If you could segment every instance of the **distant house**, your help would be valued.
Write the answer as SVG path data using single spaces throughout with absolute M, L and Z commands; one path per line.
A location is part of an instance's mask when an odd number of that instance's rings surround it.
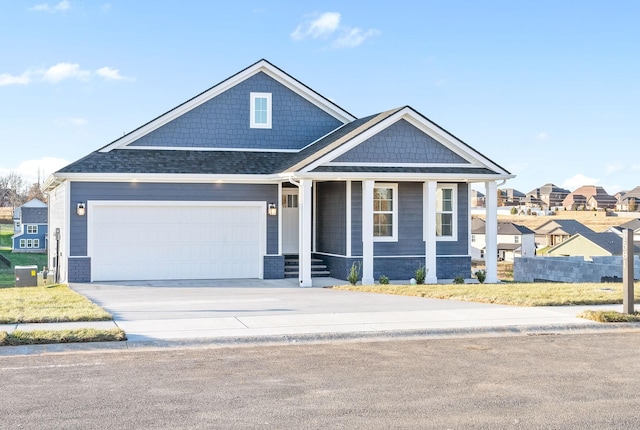
M 621 195 L 618 199 L 615 206 L 617 211 L 628 211 L 632 210 L 636 211 L 640 210 L 640 186 L 639 186 Z M 635 210 L 633 207 L 635 205 Z
M 527 206 L 539 205 L 543 208 L 549 209 L 555 207 L 560 207 L 567 195 L 571 193 L 569 190 L 559 187 L 551 183 L 548 183 L 531 191 L 526 196 L 526 202 Z
M 622 237 L 612 232 L 592 232 L 590 233 L 578 233 L 563 242 L 556 245 L 549 249 L 546 254 L 550 256 L 582 256 L 586 259 L 596 256 L 617 256 L 622 255 Z M 640 250 L 634 246 L 634 253 L 637 254 Z
M 504 189 L 499 189 L 500 194 L 502 199 L 505 206 L 517 206 L 523 204 L 526 196 L 525 194 L 519 191 L 512 188 L 506 188 Z
M 36 199 L 34 199 L 17 208 L 14 212 L 14 234 L 12 237 L 12 246 L 13 252 L 46 252 L 47 248 L 48 218 L 48 209 L 46 204 Z
M 565 241 L 574 235 L 580 233 L 584 235 L 586 234 L 595 233 L 594 231 L 577 221 L 570 219 L 555 219 L 546 222 L 534 229 L 535 235 L 535 242 L 538 247 L 551 247 L 559 244 Z
M 577 189 L 565 197 L 562 204 L 563 208 L 567 210 L 582 210 L 605 209 L 612 209 L 616 207 L 616 197 L 610 195 L 605 191 L 603 187 L 592 185 L 586 185 Z
M 634 242 L 640 243 L 640 218 L 636 218 L 617 226 L 610 227 L 608 231 L 621 235 L 624 229 L 630 229 L 634 231 Z
M 476 190 L 471 189 L 471 206 L 474 207 L 485 207 L 485 195 L 482 193 Z
M 514 261 L 514 257 L 531 257 L 535 256 L 535 235 L 534 231 L 524 226 L 508 222 L 498 221 L 497 232 L 497 241 L 498 259 L 504 261 Z M 471 253 L 472 259 L 483 260 L 486 247 L 485 224 L 484 220 L 477 218 L 472 218 L 472 224 Z

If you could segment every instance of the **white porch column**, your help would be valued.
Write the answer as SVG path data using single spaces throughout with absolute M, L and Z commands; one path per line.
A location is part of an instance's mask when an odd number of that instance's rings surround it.
M 299 280 L 300 287 L 312 287 L 311 270 L 312 219 L 312 180 L 306 179 L 301 179 L 299 189 Z
M 373 269 L 374 261 L 373 223 L 373 212 L 374 186 L 375 182 L 371 180 L 362 181 L 363 192 L 362 201 L 362 239 L 363 245 L 362 250 L 363 254 L 362 275 L 362 285 L 369 285 L 374 284 L 374 273 Z
M 495 181 L 489 181 L 485 183 L 485 204 L 486 208 L 485 231 L 485 242 L 486 250 L 485 255 L 486 279 L 486 283 L 498 283 L 497 272 L 497 185 Z
M 425 267 L 427 270 L 425 281 L 428 285 L 437 283 L 436 250 L 436 203 L 437 181 L 426 181 L 423 187 L 424 195 L 423 202 L 424 206 L 423 215 L 424 219 L 423 234 L 425 245 Z

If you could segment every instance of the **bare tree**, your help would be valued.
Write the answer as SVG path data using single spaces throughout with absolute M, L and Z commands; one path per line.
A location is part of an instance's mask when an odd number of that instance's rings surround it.
M 14 208 L 19 206 L 25 202 L 26 194 L 26 181 L 21 175 L 14 171 L 10 171 L 7 175 L 0 177 L 0 192 L 2 192 L 0 200 L 0 205 L 11 207 Z

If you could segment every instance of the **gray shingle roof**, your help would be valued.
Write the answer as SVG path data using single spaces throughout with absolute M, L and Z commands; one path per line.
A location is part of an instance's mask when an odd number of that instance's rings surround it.
M 48 209 L 45 207 L 21 207 L 21 220 L 23 224 L 46 224 L 48 221 Z

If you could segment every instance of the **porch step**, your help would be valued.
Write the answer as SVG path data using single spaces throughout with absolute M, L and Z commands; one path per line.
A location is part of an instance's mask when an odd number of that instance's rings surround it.
M 299 262 L 298 255 L 286 255 L 285 258 L 285 267 L 284 265 L 285 272 L 284 274 L 285 278 L 295 278 L 299 276 Z M 322 259 L 316 258 L 312 258 L 311 263 L 311 277 L 330 277 L 330 272 Z

